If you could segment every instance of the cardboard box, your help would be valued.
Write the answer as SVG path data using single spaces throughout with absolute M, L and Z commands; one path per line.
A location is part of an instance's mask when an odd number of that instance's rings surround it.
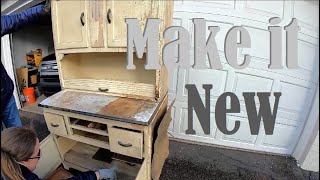
M 38 69 L 36 68 L 29 69 L 27 68 L 17 68 L 16 70 L 18 82 L 19 89 L 22 91 L 22 89 L 29 87 L 31 86 L 29 85 L 33 85 L 38 83 L 38 74 L 37 76 Z
M 20 89 L 21 90 L 28 87 L 29 83 L 28 82 L 28 68 L 17 68 L 16 70 L 18 82 L 18 85 Z

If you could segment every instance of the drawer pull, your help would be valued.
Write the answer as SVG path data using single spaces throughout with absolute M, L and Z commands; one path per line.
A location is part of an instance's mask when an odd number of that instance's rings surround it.
M 51 123 L 49 124 L 53 127 L 60 127 L 58 126 L 60 125 Z
M 82 12 L 80 16 L 80 21 L 83 27 L 85 24 L 83 19 L 84 17 L 84 12 Z
M 111 20 L 112 16 L 111 11 L 112 10 L 108 9 L 107 14 L 107 20 L 109 24 L 111 24 Z
M 123 147 L 131 147 L 133 145 L 131 144 L 127 144 L 123 143 L 120 141 L 118 141 L 118 144 Z
M 104 92 L 108 92 L 110 90 L 108 88 L 102 89 L 104 88 L 98 88 L 99 91 Z

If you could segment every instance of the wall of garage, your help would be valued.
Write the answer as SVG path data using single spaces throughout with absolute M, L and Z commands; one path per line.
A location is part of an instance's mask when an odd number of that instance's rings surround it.
M 42 49 L 42 53 L 43 57 L 47 55 L 50 50 L 51 54 L 54 50 L 53 40 L 52 33 L 52 26 L 47 25 L 47 26 L 41 25 L 43 26 L 41 26 L 30 25 L 25 27 L 21 30 L 17 32 L 12 34 L 12 46 L 14 62 L 16 68 L 27 65 L 26 58 L 26 53 L 30 52 L 31 50 L 35 50 L 39 48 Z

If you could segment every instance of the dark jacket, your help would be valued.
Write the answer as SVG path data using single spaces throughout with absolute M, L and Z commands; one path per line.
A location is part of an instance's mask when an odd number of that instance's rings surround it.
M 2 113 L 4 109 L 8 103 L 8 102 L 13 95 L 13 91 L 14 87 L 13 83 L 11 79 L 8 75 L 2 63 L 1 64 L 1 111 Z M 1 120 L 3 119 L 2 114 L 1 112 Z
M 66 179 L 68 180 L 97 180 L 96 176 L 94 171 L 89 171 L 81 173 L 79 175 Z M 41 180 L 37 175 L 32 172 L 26 167 L 20 164 L 19 163 L 20 167 L 23 177 L 27 180 Z
M 25 25 L 35 21 L 45 14 L 44 7 L 44 5 L 38 5 L 19 13 L 7 15 L 2 15 L 1 18 L 1 37 L 7 34 L 9 34 L 19 30 L 19 29 Z M 13 94 L 14 85 L 11 79 L 8 75 L 4 67 L 1 62 L 1 112 L 4 112 L 3 111 Z

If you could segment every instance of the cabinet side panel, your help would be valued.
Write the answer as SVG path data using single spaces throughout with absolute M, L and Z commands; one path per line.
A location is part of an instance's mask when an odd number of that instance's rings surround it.
M 161 12 L 159 17 L 160 17 L 161 22 L 160 27 L 160 33 L 161 37 L 160 42 L 160 48 L 159 57 L 161 68 L 157 71 L 157 75 L 156 80 L 157 81 L 156 86 L 156 100 L 160 101 L 167 93 L 168 89 L 168 72 L 167 68 L 163 65 L 162 58 L 163 57 L 162 50 L 165 45 L 166 41 L 162 36 L 164 31 L 172 24 L 173 6 L 173 1 L 168 1 L 164 0 L 159 7 L 159 11 Z

